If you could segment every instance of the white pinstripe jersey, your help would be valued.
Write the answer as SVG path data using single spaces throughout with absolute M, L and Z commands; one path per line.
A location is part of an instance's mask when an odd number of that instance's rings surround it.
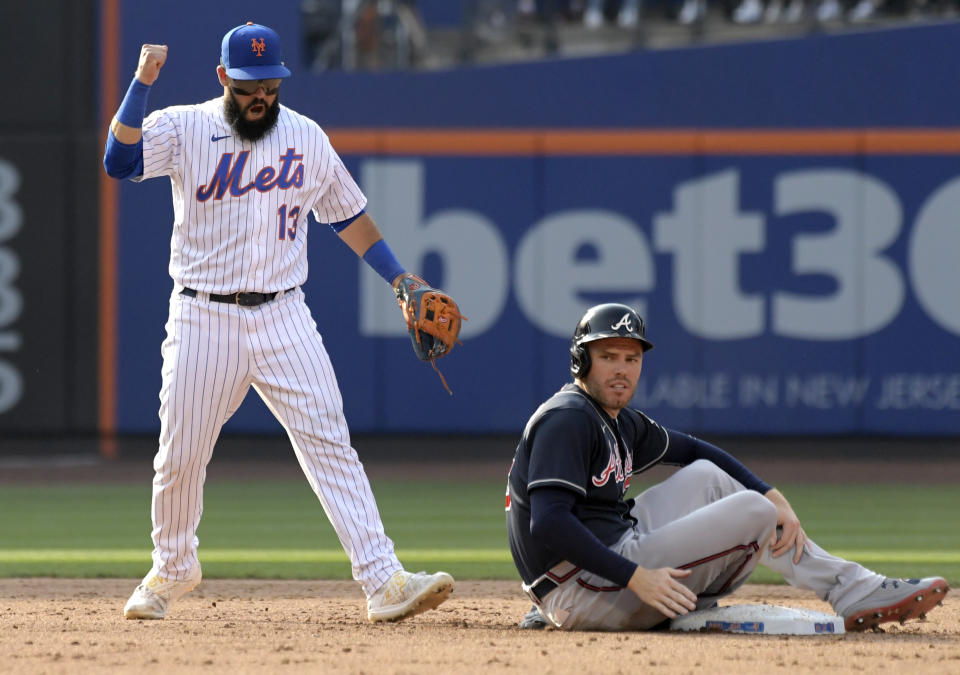
M 198 104 L 169 107 L 152 113 L 143 121 L 143 175 L 134 180 L 170 176 L 173 197 L 174 219 L 169 270 L 172 279 L 183 286 L 207 293 L 275 292 L 301 284 L 307 279 L 307 214 L 311 210 L 319 223 L 334 223 L 349 219 L 365 207 L 367 200 L 341 161 L 322 129 L 312 120 L 282 105 L 276 126 L 261 140 L 253 143 L 236 137 L 225 119 L 222 97 Z

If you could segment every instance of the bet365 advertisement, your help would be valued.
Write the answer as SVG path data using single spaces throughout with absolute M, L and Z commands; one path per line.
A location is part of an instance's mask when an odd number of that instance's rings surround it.
M 568 350 L 574 326 L 586 307 L 614 300 L 638 307 L 655 348 L 647 354 L 635 404 L 663 424 L 698 433 L 939 435 L 960 433 L 960 110 L 950 55 L 960 32 L 953 24 L 866 36 L 694 49 L 448 72 L 294 75 L 281 96 L 284 103 L 322 123 L 369 200 L 369 209 L 401 263 L 452 294 L 467 317 L 460 347 L 437 363 L 455 395 L 449 396 L 429 365 L 416 360 L 391 290 L 324 225 L 309 223 L 310 277 L 304 290 L 337 372 L 349 423 L 355 432 L 518 432 L 539 403 L 570 379 Z M 118 425 L 123 432 L 155 429 L 163 327 L 172 283 L 166 275 L 172 214 L 168 180 L 123 186 L 120 213 L 120 301 Z M 266 431 L 278 429 L 265 406 L 249 399 L 228 424 L 228 431 Z M 151 94 L 151 107 L 187 102 L 177 84 L 160 81 Z

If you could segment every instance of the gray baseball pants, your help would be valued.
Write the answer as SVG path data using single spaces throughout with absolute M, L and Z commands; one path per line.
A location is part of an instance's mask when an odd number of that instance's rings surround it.
M 645 568 L 672 567 L 690 569 L 692 574 L 680 581 L 698 595 L 697 609 L 711 607 L 718 599 L 735 591 L 760 563 L 780 573 L 790 585 L 813 591 L 839 613 L 877 588 L 884 578 L 854 562 L 832 556 L 808 539 L 800 563 L 793 564 L 794 550 L 773 559 L 768 545 L 776 534 L 777 512 L 772 502 L 757 492 L 749 490 L 710 461 L 698 460 L 637 497 L 632 513 L 639 523 L 610 548 Z M 573 575 L 574 565 L 562 562 L 550 571 L 565 581 L 541 600 L 540 611 L 559 628 L 570 630 L 640 630 L 653 628 L 667 617 L 641 601 L 633 592 L 585 570 Z

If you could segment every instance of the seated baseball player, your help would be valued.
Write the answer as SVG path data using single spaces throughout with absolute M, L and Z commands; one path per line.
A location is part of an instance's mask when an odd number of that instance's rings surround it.
M 576 326 L 571 345 L 571 371 L 574 379 L 540 406 L 527 423 L 509 472 L 506 521 L 512 557 L 534 606 L 521 625 L 530 629 L 550 624 L 564 630 L 645 630 L 697 609 L 708 608 L 743 584 L 758 563 L 779 572 L 789 584 L 815 592 L 843 617 L 847 632 L 864 630 L 888 621 L 919 618 L 942 601 L 949 589 L 943 578 L 889 579 L 856 563 L 832 556 L 808 538 L 787 499 L 726 452 L 695 437 L 662 427 L 640 411 L 627 407 L 637 386 L 645 353 L 652 348 L 640 315 L 626 304 L 602 304 L 589 309 Z M 625 498 L 631 477 L 659 463 L 683 467 L 669 478 L 632 499 Z

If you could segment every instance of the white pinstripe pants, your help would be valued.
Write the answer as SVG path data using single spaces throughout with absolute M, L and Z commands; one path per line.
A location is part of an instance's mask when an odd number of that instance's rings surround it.
M 341 397 L 330 361 L 300 288 L 254 308 L 209 301 L 203 292 L 193 299 L 179 294 L 176 288 L 171 298 L 163 352 L 159 450 L 155 458 L 152 507 L 154 571 L 172 579 L 183 578 L 197 561 L 198 540 L 196 533 L 201 517 L 206 469 L 221 429 L 253 386 L 286 430 L 302 468 L 351 561 L 353 575 L 368 597 L 402 567 L 394 554 L 393 542 L 387 537 L 364 469 L 351 445 Z

